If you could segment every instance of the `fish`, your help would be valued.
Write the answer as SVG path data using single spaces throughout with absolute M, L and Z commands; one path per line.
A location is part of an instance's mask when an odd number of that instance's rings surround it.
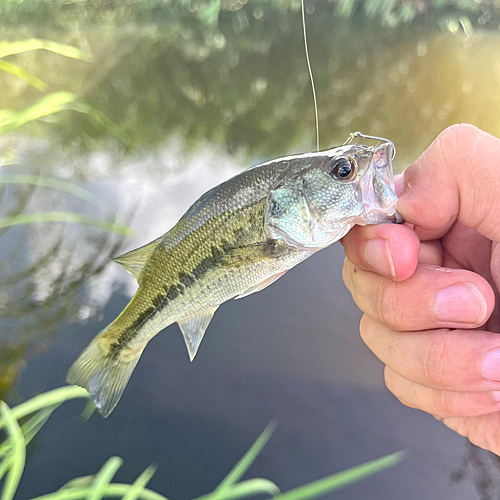
M 113 322 L 97 335 L 69 369 L 67 382 L 86 388 L 103 417 L 108 416 L 116 406 L 148 341 L 168 326 L 177 322 L 182 332 L 190 359 L 194 359 L 213 315 L 221 304 L 233 298 L 239 299 L 266 288 L 299 263 L 344 237 L 353 226 L 389 222 L 401 222 L 396 206 L 397 199 L 392 168 L 393 144 L 389 141 L 377 145 L 347 144 L 322 151 L 279 158 L 249 168 L 203 194 L 168 232 L 148 244 L 113 259 L 136 278 L 139 286 L 136 293 L 123 311 Z

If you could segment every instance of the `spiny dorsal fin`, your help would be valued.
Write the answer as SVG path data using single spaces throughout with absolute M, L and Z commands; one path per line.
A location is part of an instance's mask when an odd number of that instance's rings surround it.
M 143 246 L 111 259 L 115 262 L 119 264 L 136 278 L 140 284 L 139 278 L 142 271 L 161 239 L 161 237 Z
M 208 326 L 215 312 L 219 306 L 210 308 L 195 316 L 182 321 L 177 321 L 182 332 L 189 354 L 190 360 L 193 361 Z

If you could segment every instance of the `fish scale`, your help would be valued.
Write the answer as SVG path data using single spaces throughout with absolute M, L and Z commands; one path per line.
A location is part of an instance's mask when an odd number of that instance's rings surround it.
M 321 152 L 283 158 L 252 167 L 201 196 L 172 229 L 163 236 L 144 246 L 114 259 L 137 278 L 139 285 L 137 292 L 122 313 L 90 343 L 70 369 L 67 381 L 87 388 L 101 413 L 106 417 L 116 405 L 148 341 L 171 323 L 178 322 L 184 337 L 190 358 L 194 358 L 211 319 L 219 305 L 230 299 L 245 296 L 263 289 L 303 260 L 342 237 L 355 224 L 379 223 L 395 219 L 397 198 L 394 192 L 390 142 L 377 147 L 354 145 L 344 146 Z M 343 175 L 352 167 L 345 179 L 336 174 L 341 161 Z

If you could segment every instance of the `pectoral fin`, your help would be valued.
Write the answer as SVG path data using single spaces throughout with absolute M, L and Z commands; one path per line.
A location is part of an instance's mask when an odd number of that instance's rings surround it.
M 193 361 L 208 326 L 215 312 L 219 306 L 210 308 L 195 316 L 182 321 L 177 321 L 182 332 L 189 354 L 190 360 Z
M 284 272 L 273 275 L 267 278 L 261 282 L 245 291 L 245 292 L 234 298 L 236 299 L 240 299 L 247 296 L 251 294 L 262 290 L 273 283 L 286 273 L 288 271 L 284 271 Z
M 158 245 L 161 239 L 161 237 L 141 247 L 114 258 L 111 259 L 118 263 L 135 277 L 140 285 L 140 275 L 144 267 Z

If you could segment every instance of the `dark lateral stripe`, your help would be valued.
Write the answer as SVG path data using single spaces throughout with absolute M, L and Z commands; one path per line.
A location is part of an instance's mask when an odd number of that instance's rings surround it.
M 245 236 L 247 232 L 243 227 L 234 228 L 233 233 L 229 239 L 225 239 L 220 242 L 220 246 L 211 245 L 211 255 L 203 260 L 190 272 L 180 272 L 177 278 L 179 283 L 172 285 L 166 285 L 163 291 L 152 299 L 152 305 L 139 315 L 117 341 L 111 344 L 111 348 L 110 355 L 117 356 L 123 347 L 125 347 L 134 337 L 136 333 L 145 322 L 160 312 L 172 301 L 204 277 L 209 270 L 214 268 L 223 264 L 228 254 L 231 250 L 235 250 L 235 243 L 245 246 Z

